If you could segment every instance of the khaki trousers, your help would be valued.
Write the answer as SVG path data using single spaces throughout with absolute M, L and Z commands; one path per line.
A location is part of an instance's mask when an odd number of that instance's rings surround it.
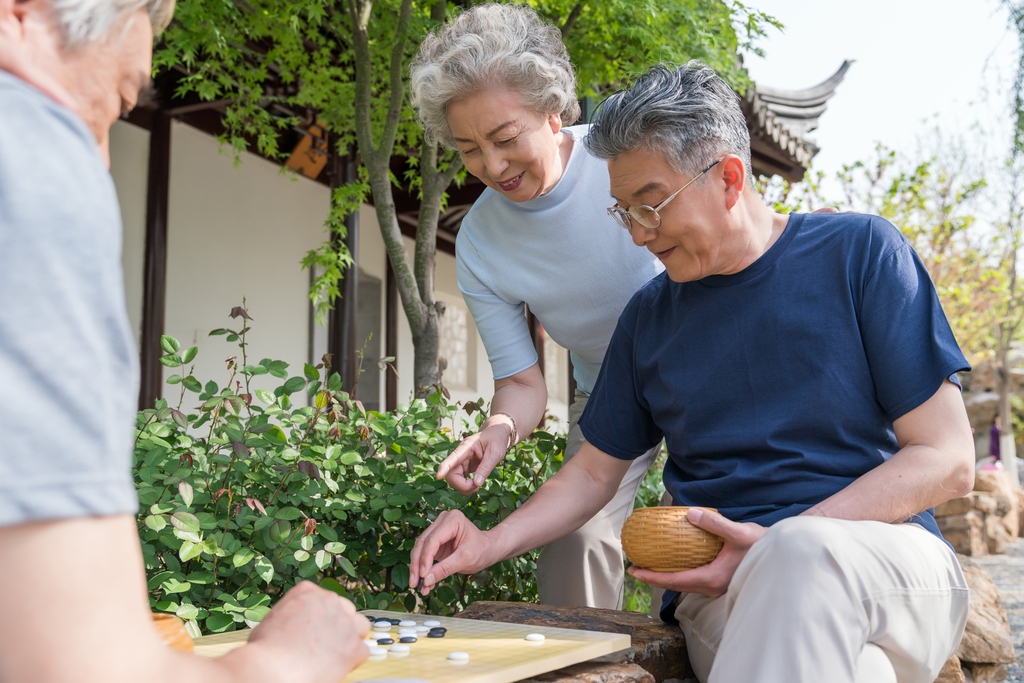
M 675 614 L 685 635 L 690 661 L 701 683 L 933 683 L 945 661 L 958 649 L 968 613 L 968 589 L 955 555 L 938 539 L 918 525 L 836 520 L 819 517 L 796 517 L 774 524 L 741 562 L 726 594 L 717 598 L 683 593 Z
M 580 529 L 544 547 L 538 561 L 538 577 L 539 599 L 542 604 L 570 606 L 585 606 L 618 610 L 622 608 L 624 583 L 624 556 L 621 545 L 621 529 L 632 509 L 637 492 L 644 475 L 656 459 L 660 449 L 660 445 L 634 461 L 624 477 L 614 498 Z M 583 412 L 588 396 L 578 390 L 569 411 L 569 430 L 564 459 L 565 463 L 576 454 L 585 440 L 577 423 Z

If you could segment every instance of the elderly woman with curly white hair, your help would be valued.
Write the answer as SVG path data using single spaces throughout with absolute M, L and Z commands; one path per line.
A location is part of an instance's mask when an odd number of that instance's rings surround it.
M 456 243 L 458 283 L 486 347 L 493 372 L 495 389 L 491 416 L 444 461 L 438 471 L 459 493 L 473 494 L 518 438 L 526 437 L 541 420 L 548 394 L 523 312 L 526 303 L 552 339 L 570 351 L 578 390 L 570 410 L 570 429 L 565 458 L 572 458 L 584 441 L 576 424 L 593 386 L 618 317 L 635 290 L 664 269 L 654 254 L 633 245 L 630 235 L 605 212 L 611 202 L 607 164 L 589 154 L 583 145 L 589 126 L 568 126 L 580 116 L 575 75 L 558 29 L 542 21 L 533 10 L 523 6 L 485 4 L 467 10 L 425 39 L 411 68 L 412 95 L 423 125 L 448 147 L 456 149 L 468 170 L 488 187 L 463 220 Z M 537 569 L 542 603 L 621 609 L 624 583 L 620 530 L 632 507 L 640 481 L 657 456 L 657 447 L 634 462 L 615 497 L 601 513 L 572 535 L 545 547 Z

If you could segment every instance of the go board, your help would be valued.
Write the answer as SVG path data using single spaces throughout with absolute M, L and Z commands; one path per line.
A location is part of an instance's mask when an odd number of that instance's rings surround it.
M 630 635 L 620 634 L 421 615 L 367 609 L 363 614 L 370 617 L 409 620 L 421 625 L 426 620 L 436 620 L 448 631 L 443 638 L 419 637 L 407 653 L 373 657 L 344 679 L 345 683 L 385 679 L 420 679 L 436 683 L 510 683 L 619 651 L 631 647 Z M 217 657 L 244 644 L 251 632 L 244 630 L 199 638 L 195 642 L 195 654 L 208 657 Z M 468 661 L 452 661 L 447 658 L 452 652 L 463 652 L 469 655 Z M 540 642 L 525 640 L 528 634 L 541 634 L 546 637 Z M 398 625 L 391 629 L 393 639 L 398 642 Z

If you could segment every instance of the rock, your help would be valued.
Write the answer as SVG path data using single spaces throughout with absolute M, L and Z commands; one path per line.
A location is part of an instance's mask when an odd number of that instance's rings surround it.
M 961 662 L 970 664 L 975 675 L 979 672 L 975 664 L 1001 665 L 1016 661 L 1013 641 L 1006 613 L 995 585 L 980 566 L 967 557 L 959 556 L 959 560 L 970 590 L 970 609 L 964 634 L 959 648 L 956 653 Z
M 951 515 L 935 518 L 941 532 L 945 533 L 947 530 L 977 528 L 982 528 L 984 524 L 984 515 L 975 509 L 965 514 Z
M 980 512 L 987 515 L 996 514 L 998 506 L 997 498 L 989 493 L 976 492 L 972 497 L 973 507 Z
M 1004 665 L 970 664 L 966 664 L 965 680 L 969 683 L 995 683 L 1001 681 L 1006 680 L 1008 673 L 1007 669 Z
M 1002 518 L 994 515 L 988 515 L 985 519 L 985 523 L 984 530 L 986 543 L 991 554 L 1001 554 L 1006 551 L 1006 547 L 1011 540 L 1002 522 Z
M 1020 528 L 1020 511 L 1015 507 L 1014 509 L 1006 513 L 1001 519 L 1003 525 L 1006 530 L 1009 537 L 1012 538 L 1019 536 Z
M 976 391 L 964 397 L 970 423 L 977 433 L 981 433 L 992 424 L 998 411 L 999 394 L 989 391 Z M 978 386 L 972 378 L 972 387 Z
M 1008 479 L 1002 471 L 994 470 L 982 470 L 976 472 L 974 490 L 976 492 L 1002 492 L 1008 487 Z
M 551 672 L 523 680 L 526 683 L 645 683 L 656 683 L 654 677 L 648 672 L 638 665 L 629 663 L 604 663 L 587 662 L 573 665 Z
M 965 514 L 971 510 L 973 506 L 973 500 L 971 494 L 950 500 L 935 507 L 934 514 L 936 518 L 945 516 Z
M 579 607 L 567 607 L 515 602 L 490 602 L 478 601 L 456 616 L 462 618 L 629 634 L 632 641 L 632 648 L 579 665 L 582 669 L 569 668 L 553 672 L 550 676 L 560 675 L 568 671 L 566 681 L 612 683 L 625 679 L 613 678 L 633 669 L 603 669 L 607 665 L 635 665 L 653 676 L 653 681 L 663 681 L 671 678 L 686 679 L 694 676 L 688 657 L 685 642 L 679 627 L 671 626 L 642 613 Z M 593 676 L 611 676 L 607 679 L 581 677 L 585 671 L 591 671 Z M 544 678 L 545 683 L 561 680 L 557 678 Z
M 965 683 L 965 677 L 959 660 L 954 654 L 945 664 L 939 674 L 934 683 Z
M 988 548 L 983 531 L 980 527 L 973 527 L 965 529 L 953 529 L 942 532 L 943 537 L 952 545 L 957 553 L 971 557 L 981 557 L 988 554 Z

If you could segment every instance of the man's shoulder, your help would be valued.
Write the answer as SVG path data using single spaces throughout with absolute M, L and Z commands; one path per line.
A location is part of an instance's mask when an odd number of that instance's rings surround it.
M 884 218 L 869 214 L 848 213 L 828 214 L 812 214 L 803 214 L 798 239 L 803 248 L 800 253 L 822 249 L 831 249 L 846 262 L 863 264 L 880 262 L 909 244 L 900 230 Z
M 633 327 L 641 320 L 647 317 L 650 313 L 667 305 L 671 296 L 672 282 L 668 276 L 667 271 L 662 271 L 643 285 L 633 294 L 620 317 L 620 322 L 625 325 Z

